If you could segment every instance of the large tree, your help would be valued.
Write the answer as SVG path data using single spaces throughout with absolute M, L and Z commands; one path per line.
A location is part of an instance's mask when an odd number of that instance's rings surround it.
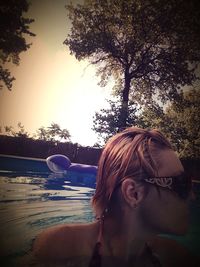
M 22 51 L 26 51 L 30 46 L 25 39 L 25 35 L 36 36 L 29 29 L 29 25 L 34 21 L 33 19 L 25 18 L 24 13 L 28 11 L 29 5 L 26 0 L 1 0 L 0 3 L 0 90 L 5 86 L 10 90 L 11 90 L 14 78 L 6 65 L 11 62 L 16 65 L 20 64 L 19 63 L 19 55 Z
M 66 39 L 64 43 L 68 46 L 72 54 L 74 54 L 78 60 L 83 60 L 87 59 L 92 64 L 97 65 L 97 73 L 101 78 L 101 84 L 105 86 L 111 75 L 115 80 L 121 100 L 120 122 L 119 129 L 127 126 L 129 100 L 130 96 L 136 100 L 142 101 L 143 103 L 148 102 L 155 97 L 163 101 L 170 99 L 172 100 L 179 96 L 178 92 L 183 85 L 190 85 L 198 78 L 195 72 L 200 58 L 200 24 L 199 19 L 200 15 L 199 0 L 119 0 L 87 0 L 82 4 L 75 5 L 73 4 L 67 5 L 68 15 L 72 23 L 71 31 Z

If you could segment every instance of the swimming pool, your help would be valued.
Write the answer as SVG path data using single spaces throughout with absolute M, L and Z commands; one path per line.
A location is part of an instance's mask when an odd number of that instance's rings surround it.
M 76 180 L 75 184 L 71 183 L 65 178 L 61 178 L 49 173 L 33 173 L 30 175 L 19 173 L 9 172 L 0 174 L 0 208 L 1 258 L 5 264 L 0 266 L 22 266 L 17 262 L 21 262 L 20 260 L 30 249 L 35 236 L 43 229 L 60 223 L 79 222 L 88 222 L 93 220 L 93 216 L 90 204 L 90 200 L 95 188 L 90 187 L 86 187 L 83 183 Z
M 0 173 L 0 222 L 1 244 L 1 257 L 4 262 L 4 266 L 21 266 L 21 259 L 30 251 L 33 240 L 42 229 L 58 224 L 74 222 L 91 222 L 94 218 L 90 204 L 90 200 L 95 190 L 95 183 L 85 184 L 86 179 L 82 179 L 81 173 L 71 172 L 69 176 L 55 175 L 49 171 L 25 173 L 21 172 L 5 171 Z M 179 238 L 174 237 L 191 249 L 194 253 L 198 254 L 200 245 L 200 184 L 195 184 L 195 189 L 197 196 L 195 201 L 191 206 L 192 218 L 191 220 L 192 224 L 189 232 L 187 236 Z

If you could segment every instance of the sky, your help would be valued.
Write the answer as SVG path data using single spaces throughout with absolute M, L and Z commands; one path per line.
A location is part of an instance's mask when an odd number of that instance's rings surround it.
M 0 91 L 0 127 L 11 126 L 17 130 L 17 123 L 21 122 L 25 129 L 33 135 L 40 126 L 48 127 L 53 122 L 59 124 L 62 129 L 65 128 L 70 132 L 72 142 L 76 142 L 84 146 L 91 146 L 97 142 L 97 136 L 92 129 L 94 113 L 107 105 L 105 99 L 109 98 L 111 91 L 111 85 L 104 88 L 98 86 L 99 77 L 98 79 L 95 74 L 95 67 L 90 65 L 85 61 L 80 62 L 71 55 L 67 46 L 63 44 L 70 29 L 70 22 L 67 17 L 67 12 L 64 6 L 68 3 L 68 0 L 33 0 L 28 12 L 24 15 L 36 20 L 31 24 L 30 30 L 36 34 L 36 37 L 28 38 L 28 41 L 32 43 L 30 49 L 20 54 L 20 65 L 11 67 L 12 74 L 16 79 L 13 84 L 12 92 L 5 88 Z

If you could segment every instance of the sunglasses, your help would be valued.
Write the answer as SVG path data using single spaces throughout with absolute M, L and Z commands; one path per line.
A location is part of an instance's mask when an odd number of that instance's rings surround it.
M 170 190 L 175 192 L 179 197 L 183 199 L 187 199 L 192 189 L 192 182 L 190 177 L 185 174 L 187 173 L 183 173 L 177 176 L 161 177 L 156 177 L 144 179 L 145 182 L 155 185 L 160 187 L 169 189 Z

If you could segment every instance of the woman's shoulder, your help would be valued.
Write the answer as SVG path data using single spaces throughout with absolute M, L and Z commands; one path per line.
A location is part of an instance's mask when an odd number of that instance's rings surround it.
M 175 240 L 163 237 L 158 236 L 149 242 L 149 244 L 155 254 L 157 254 L 163 264 L 163 266 L 182 266 L 180 267 L 189 266 L 200 266 L 198 258 L 187 248 Z
M 87 224 L 69 224 L 61 225 L 49 228 L 40 233 L 36 239 L 33 246 L 33 252 L 36 257 L 40 260 L 45 261 L 49 261 L 58 260 L 63 261 L 67 258 L 70 258 L 89 255 L 90 251 L 90 247 L 92 242 L 91 238 L 95 232 L 95 226 L 92 222 Z

